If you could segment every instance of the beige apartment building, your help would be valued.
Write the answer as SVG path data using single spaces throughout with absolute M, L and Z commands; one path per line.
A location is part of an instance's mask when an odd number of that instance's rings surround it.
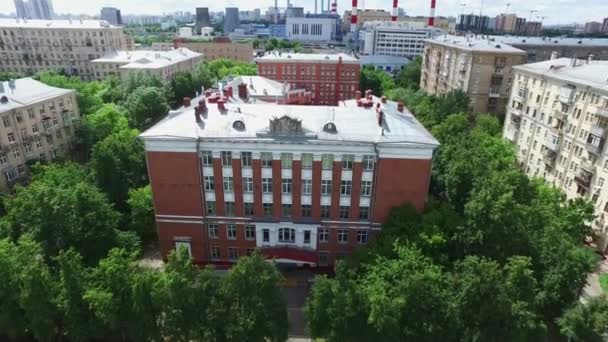
M 72 141 L 75 131 L 74 124 L 79 118 L 79 112 L 75 91 L 51 87 L 30 78 L 23 78 L 0 83 L 0 145 L 0 191 L 10 191 L 15 184 L 28 182 L 28 170 L 25 162 L 32 160 L 52 160 L 68 152 L 72 145 Z
M 173 43 L 154 43 L 152 46 L 153 50 L 167 50 L 181 48 L 185 48 L 203 55 L 205 61 L 210 61 L 218 59 L 226 59 L 247 62 L 251 62 L 254 57 L 254 51 L 252 43 L 237 43 L 221 41 L 213 41 L 209 42 L 203 41 L 186 41 L 178 39 Z
M 505 122 L 503 136 L 516 144 L 520 165 L 529 176 L 542 178 L 564 191 L 568 198 L 582 197 L 594 203 L 597 218 L 592 224 L 598 233 L 598 247 L 605 249 L 608 220 L 608 152 L 605 147 L 608 125 L 608 92 L 606 77 L 608 73 L 608 61 L 580 60 L 565 58 L 556 59 L 515 67 L 515 80 Z
M 363 10 L 357 10 L 357 23 L 359 27 L 363 26 L 366 22 L 375 21 L 389 21 L 391 17 L 390 12 L 382 9 L 367 9 Z M 346 10 L 343 15 L 342 30 L 345 32 L 349 32 L 351 23 L 351 10 Z
M 61 71 L 67 74 L 79 76 L 84 80 L 95 80 L 93 67 L 90 61 L 115 50 L 132 50 L 133 42 L 125 33 L 122 27 L 113 26 L 105 21 L 97 20 L 35 20 L 13 19 L 0 19 L 0 71 L 20 73 L 26 75 L 31 75 L 44 70 L 52 70 Z
M 192 72 L 197 66 L 203 62 L 203 55 L 184 48 L 179 48 L 166 51 L 152 51 L 146 50 L 124 51 L 117 51 L 111 52 L 98 59 L 91 61 L 94 67 L 96 79 L 103 79 L 110 76 L 117 76 L 124 80 L 128 79 L 132 73 L 143 73 L 149 75 L 154 76 L 163 81 L 168 81 L 172 79 L 177 72 Z
M 473 113 L 503 113 L 510 95 L 513 77 L 512 72 L 512 66 L 526 63 L 526 52 L 507 45 L 472 36 L 451 36 L 447 35 L 426 40 L 423 58 L 420 86 L 429 94 L 442 95 L 454 90 L 461 90 L 470 96 Z

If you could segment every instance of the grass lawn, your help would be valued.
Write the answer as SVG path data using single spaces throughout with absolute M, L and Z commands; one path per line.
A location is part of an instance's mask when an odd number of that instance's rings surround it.
M 601 274 L 600 273 L 599 278 L 600 285 L 603 291 L 608 293 L 608 274 Z

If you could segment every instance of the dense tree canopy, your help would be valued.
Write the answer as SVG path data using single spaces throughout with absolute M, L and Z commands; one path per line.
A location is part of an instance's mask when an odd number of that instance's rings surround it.
M 167 114 L 170 108 L 161 88 L 151 87 L 139 87 L 129 94 L 125 101 L 124 105 L 127 110 L 130 124 L 137 129 L 145 129 L 149 127 Z
M 395 81 L 397 86 L 410 89 L 417 90 L 419 89 L 419 85 L 421 74 L 422 58 L 421 56 L 417 56 L 408 63 L 397 75 Z
M 370 66 L 366 66 L 361 69 L 359 89 L 363 91 L 370 90 L 377 96 L 383 96 L 389 90 L 395 87 L 395 84 L 391 76 L 382 70 L 378 70 Z

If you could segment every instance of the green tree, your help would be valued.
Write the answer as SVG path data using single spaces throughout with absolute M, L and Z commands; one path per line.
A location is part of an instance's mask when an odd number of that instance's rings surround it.
M 127 115 L 123 108 L 111 103 L 107 103 L 95 112 L 85 117 L 83 121 L 82 134 L 87 146 L 91 147 L 100 141 L 112 134 L 124 130 L 128 129 L 128 122 Z
M 122 102 L 126 98 L 125 93 L 123 90 L 123 85 L 120 77 L 112 76 L 107 78 L 101 82 L 101 89 L 99 93 L 100 98 L 102 99 L 103 103 L 111 103 L 118 104 Z
M 92 172 L 97 184 L 107 195 L 120 211 L 126 212 L 129 189 L 139 187 L 146 183 L 147 177 L 145 161 L 144 149 L 142 141 L 138 139 L 139 132 L 136 130 L 123 130 L 107 136 L 104 140 L 97 143 L 93 148 L 90 164 Z
M 152 87 L 141 87 L 130 93 L 124 104 L 129 116 L 129 120 L 132 126 L 138 129 L 145 129 L 149 127 L 158 120 L 166 115 L 170 108 L 166 100 L 165 94 L 163 92 L 160 88 Z
M 25 76 L 19 73 L 11 72 L 0 72 L 0 82 L 3 82 L 8 81 L 12 79 L 17 79 L 25 77 Z
M 174 102 L 179 103 L 186 97 L 194 97 L 195 93 L 198 88 L 195 82 L 191 73 L 180 72 L 176 73 L 170 83 L 173 91 L 174 97 Z
M 6 201 L 7 213 L 2 222 L 5 232 L 15 240 L 27 233 L 40 243 L 47 259 L 57 255 L 62 250 L 72 247 L 79 251 L 87 263 L 91 264 L 103 257 L 116 242 L 116 229 L 120 215 L 114 210 L 105 197 L 98 189 L 86 181 L 86 175 L 83 169 L 77 165 L 68 163 L 64 165 L 53 165 L 40 167 L 31 184 L 27 187 L 18 189 L 16 196 Z
M 416 90 L 420 89 L 419 88 L 421 75 L 422 57 L 418 56 L 412 60 L 398 73 L 396 77 L 395 82 L 398 87 L 408 88 Z
M 193 75 L 194 82 L 197 90 L 202 89 L 203 86 L 206 89 L 213 87 L 217 81 L 216 77 L 209 67 L 208 63 L 202 63 L 194 70 Z
M 360 82 L 359 89 L 363 91 L 372 90 L 376 96 L 383 96 L 390 89 L 394 88 L 395 84 L 392 78 L 387 74 L 384 71 L 375 69 L 374 67 L 367 66 L 361 69 Z
M 127 203 L 129 207 L 130 230 L 136 232 L 144 242 L 146 242 L 154 239 L 156 235 L 155 224 L 155 218 L 153 204 L 152 191 L 150 185 L 135 189 L 130 189 L 128 195 L 129 197 Z
M 226 302 L 226 306 L 231 318 L 226 324 L 226 339 L 233 341 L 273 341 L 278 342 L 287 340 L 288 326 L 286 304 L 280 286 L 281 276 L 274 265 L 270 264 L 257 252 L 252 255 L 240 258 L 224 280 L 221 289 Z
M 26 315 L 20 304 L 20 281 L 19 276 L 22 263 L 17 258 L 17 246 L 7 238 L 0 241 L 0 277 L 2 277 L 0 284 L 0 330 L 1 334 L 13 339 L 24 336 L 28 325 Z
M 48 85 L 60 88 L 77 90 L 77 99 L 80 113 L 84 116 L 97 110 L 103 103 L 99 94 L 102 88 L 101 83 L 99 82 L 84 82 L 75 76 L 65 76 L 52 71 L 45 71 L 36 76 L 39 81 Z
M 605 295 L 589 299 L 587 303 L 578 303 L 567 311 L 558 321 L 561 333 L 570 341 L 575 342 L 605 342 L 608 335 L 608 300 Z

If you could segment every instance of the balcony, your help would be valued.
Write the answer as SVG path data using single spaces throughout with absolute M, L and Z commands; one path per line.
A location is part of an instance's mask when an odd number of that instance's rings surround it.
M 488 96 L 491 98 L 499 98 L 501 95 L 501 90 L 500 86 L 496 86 L 498 87 L 494 87 L 490 88 L 490 91 Z
M 545 140 L 544 144 L 543 145 L 549 150 L 557 153 L 559 151 L 560 147 L 560 138 L 556 136 L 549 135 Z
M 605 128 L 604 128 L 600 126 L 592 126 L 590 132 L 592 135 L 603 138 L 605 135 Z
M 560 90 L 559 97 L 559 101 L 565 104 L 570 104 L 573 102 L 576 88 L 573 86 L 567 85 L 569 86 L 563 86 Z
M 596 115 L 597 115 L 604 118 L 608 118 L 608 108 L 607 108 L 602 105 L 601 105 L 597 107 L 597 110 Z
M 586 149 L 591 153 L 598 155 L 600 154 L 603 148 L 604 142 L 605 140 L 602 135 L 598 136 L 592 133 L 590 133 L 588 137 L 586 145 Z
M 543 149 L 542 154 L 542 158 L 544 163 L 549 166 L 553 166 L 555 162 L 557 155 L 557 153 L 548 149 Z
M 521 110 L 511 109 L 511 113 L 510 117 L 511 123 L 512 125 L 518 128 L 520 127 L 521 119 Z
M 509 124 L 506 129 L 504 134 L 505 138 L 515 143 L 517 142 L 518 134 L 518 126 L 514 126 L 513 124 Z
M 528 92 L 527 88 L 523 87 L 519 87 L 514 94 L 514 96 L 513 96 L 516 101 L 522 102 L 522 103 L 526 101 Z
M 590 186 L 592 178 L 593 178 L 593 172 L 585 169 L 582 166 L 581 168 L 577 174 L 574 179 L 576 183 L 580 185 L 581 186 L 588 188 Z
M 565 113 L 560 109 L 555 109 L 553 113 L 553 116 L 557 119 L 563 121 L 565 121 L 567 114 Z

